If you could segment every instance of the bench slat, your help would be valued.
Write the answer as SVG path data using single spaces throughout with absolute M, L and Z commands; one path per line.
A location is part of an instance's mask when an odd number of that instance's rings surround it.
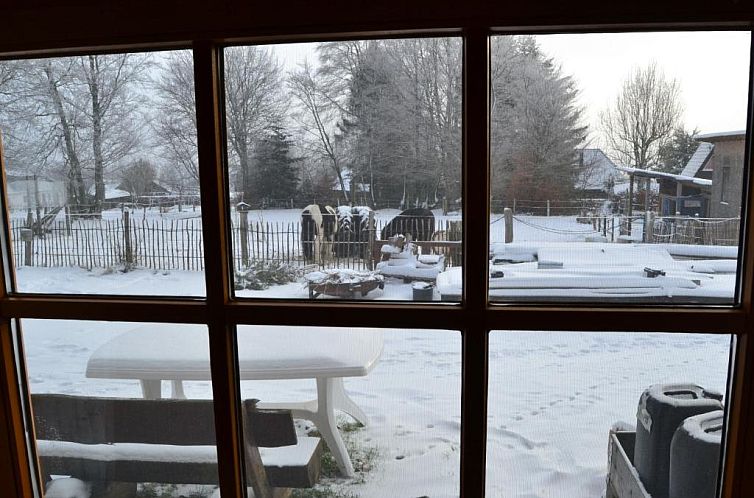
M 38 440 L 38 447 L 42 468 L 45 475 L 70 475 L 86 481 L 107 481 L 212 484 L 218 484 L 216 449 L 212 446 L 185 447 L 139 444 L 91 445 L 67 442 Z M 319 478 L 322 444 L 320 438 L 302 437 L 295 446 L 261 449 L 260 453 L 269 484 L 274 487 L 291 487 L 300 488 L 313 486 Z
M 144 443 L 178 445 L 214 445 L 216 440 L 214 425 L 213 400 L 161 399 L 156 400 L 90 397 L 55 394 L 33 394 L 32 399 L 37 439 L 69 441 L 88 444 L 123 443 Z M 296 444 L 296 435 L 290 411 L 281 410 L 255 410 L 256 400 L 245 400 L 243 406 L 258 447 L 275 447 Z

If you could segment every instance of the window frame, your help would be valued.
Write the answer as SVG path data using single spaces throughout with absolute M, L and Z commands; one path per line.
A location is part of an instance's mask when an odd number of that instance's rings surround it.
M 634 331 L 719 333 L 736 335 L 728 414 L 726 457 L 722 482 L 723 498 L 754 495 L 754 420 L 754 345 L 751 340 L 754 263 L 752 259 L 754 226 L 751 171 L 752 85 L 749 90 L 741 240 L 742 268 L 739 276 L 740 306 L 710 306 L 606 307 L 591 303 L 562 305 L 488 304 L 486 279 L 487 265 L 486 255 L 489 247 L 489 35 L 507 33 L 753 28 L 754 7 L 732 3 L 713 7 L 699 0 L 671 1 L 659 6 L 648 0 L 640 0 L 629 5 L 610 5 L 590 0 L 580 0 L 564 9 L 555 0 L 529 5 L 471 3 L 467 6 L 423 0 L 395 3 L 394 8 L 341 1 L 325 10 L 303 1 L 260 8 L 237 0 L 226 0 L 222 7 L 212 7 L 198 0 L 155 5 L 142 0 L 124 6 L 101 6 L 99 0 L 79 0 L 72 6 L 59 7 L 53 2 L 41 2 L 33 7 L 10 7 L 6 12 L 8 29 L 0 31 L 0 55 L 5 58 L 73 53 L 93 46 L 96 51 L 183 48 L 190 43 L 194 54 L 202 216 L 204 229 L 206 297 L 202 299 L 95 296 L 28 295 L 13 293 L 7 216 L 3 218 L 0 233 L 3 271 L 0 277 L 0 418 L 0 480 L 14 496 L 32 497 L 41 485 L 39 475 L 29 468 L 34 452 L 27 436 L 29 399 L 25 381 L 21 339 L 14 332 L 20 318 L 178 322 L 208 324 L 221 488 L 224 496 L 245 496 L 239 411 L 235 324 L 316 325 L 454 329 L 462 332 L 461 469 L 460 496 L 481 497 L 485 494 L 488 349 L 489 330 L 524 330 L 621 331 L 628 322 Z M 225 44 L 260 43 L 358 37 L 429 35 L 463 35 L 463 207 L 464 279 L 462 303 L 449 305 L 394 303 L 387 304 L 236 300 L 232 299 L 224 157 L 220 52 Z M 104 11 L 113 14 L 108 22 L 98 23 Z M 55 22 L 63 14 L 71 23 Z M 147 11 L 151 22 L 140 22 Z

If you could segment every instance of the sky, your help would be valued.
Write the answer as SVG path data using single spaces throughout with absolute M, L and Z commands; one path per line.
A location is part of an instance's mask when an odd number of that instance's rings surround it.
M 591 141 L 597 145 L 602 145 L 598 133 L 599 114 L 613 102 L 623 82 L 632 70 L 655 62 L 668 79 L 677 79 L 681 89 L 681 99 L 684 110 L 683 125 L 689 130 L 696 128 L 702 133 L 738 130 L 745 129 L 749 78 L 750 33 L 746 31 L 720 31 L 716 32 L 683 32 L 540 35 L 536 37 L 542 51 L 560 65 L 564 74 L 572 76 L 580 90 L 579 103 L 583 106 L 585 122 L 592 131 Z M 273 46 L 286 70 L 294 69 L 306 58 L 316 65 L 315 43 L 278 45 Z

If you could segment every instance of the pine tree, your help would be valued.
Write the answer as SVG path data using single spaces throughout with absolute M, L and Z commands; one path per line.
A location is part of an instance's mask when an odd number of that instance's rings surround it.
M 285 200 L 295 198 L 298 191 L 299 178 L 296 164 L 301 160 L 292 156 L 290 150 L 292 142 L 289 137 L 280 126 L 271 126 L 264 138 L 257 143 L 254 158 L 255 165 L 253 187 L 255 201 L 260 202 L 272 200 Z

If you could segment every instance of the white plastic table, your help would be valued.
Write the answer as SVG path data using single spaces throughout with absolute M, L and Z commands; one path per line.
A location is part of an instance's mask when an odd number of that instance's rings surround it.
M 361 329 L 355 330 L 314 327 L 284 327 L 238 326 L 238 357 L 241 380 L 316 379 L 317 399 L 296 403 L 259 403 L 259 408 L 282 408 L 291 410 L 294 417 L 310 420 L 315 424 L 329 447 L 342 473 L 347 476 L 353 476 L 353 467 L 336 424 L 334 409 L 341 410 L 363 424 L 367 424 L 367 417 L 344 390 L 343 377 L 366 376 L 375 366 L 382 352 L 383 344 L 382 331 L 377 329 Z M 97 349 L 88 360 L 86 376 L 92 378 L 123 379 L 139 379 L 145 399 L 157 399 L 161 397 L 161 380 L 172 380 L 172 398 L 185 398 L 182 381 L 211 381 L 207 327 L 195 325 L 150 324 L 137 327 L 114 338 Z

